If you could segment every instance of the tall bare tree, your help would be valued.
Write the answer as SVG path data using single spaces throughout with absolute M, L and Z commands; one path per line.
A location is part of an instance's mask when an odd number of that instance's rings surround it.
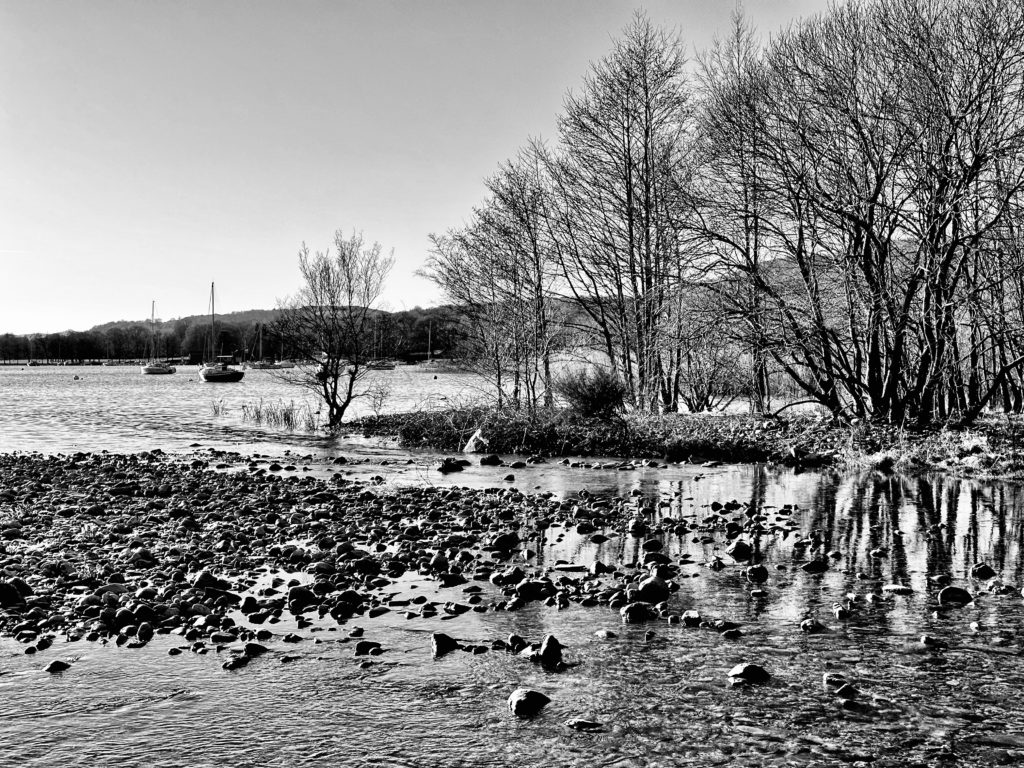
M 625 381 L 633 405 L 645 411 L 659 408 L 664 379 L 672 380 L 678 359 L 665 344 L 673 313 L 672 290 L 680 275 L 680 237 L 683 202 L 681 177 L 687 172 L 686 137 L 690 114 L 683 45 L 678 36 L 657 28 L 640 13 L 608 55 L 593 66 L 579 93 L 570 93 L 558 122 L 559 143 L 545 158 L 555 191 L 548 222 L 565 289 L 591 320 L 601 340 L 600 348 Z

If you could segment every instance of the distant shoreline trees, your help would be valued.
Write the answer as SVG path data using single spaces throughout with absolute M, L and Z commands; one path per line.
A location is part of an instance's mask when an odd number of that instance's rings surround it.
M 0 332 L 0 365 L 23 364 L 31 359 L 43 363 L 58 364 L 66 361 L 98 364 L 105 361 L 136 362 L 147 357 L 151 331 L 148 322 L 121 321 L 87 331 L 19 335 Z M 380 356 L 412 362 L 426 359 L 429 337 L 436 353 L 445 358 L 457 353 L 464 331 L 458 318 L 451 307 L 435 307 L 423 309 L 417 308 L 396 312 L 378 311 L 375 315 Z M 264 356 L 276 359 L 297 357 L 297 352 L 285 346 L 272 329 L 279 310 L 251 310 L 218 317 L 217 325 L 223 349 L 235 352 L 240 361 L 257 359 L 257 331 L 261 325 L 264 329 Z M 158 356 L 198 361 L 209 332 L 209 316 L 197 316 L 166 322 L 157 321 Z
M 563 312 L 544 329 L 562 356 L 599 359 L 621 377 L 633 409 L 650 412 L 710 408 L 734 395 L 746 395 L 754 412 L 768 412 L 774 389 L 784 385 L 841 416 L 916 425 L 972 421 L 989 406 L 1020 413 L 1024 408 L 1024 7 L 1010 0 L 954 0 L 942 3 L 881 0 L 838 5 L 759 44 L 739 13 L 728 36 L 688 66 L 680 39 L 639 15 L 565 103 L 554 146 L 534 140 L 495 179 L 507 178 L 514 168 L 531 168 L 528 216 L 517 218 L 492 178 L 488 198 L 465 227 L 437 237 L 428 273 L 488 338 L 503 343 L 529 337 L 514 305 L 525 296 L 531 306 L 560 306 Z M 490 367 L 499 390 L 522 377 L 522 356 L 492 347 Z M 523 404 L 535 403 L 544 393 L 532 392 Z

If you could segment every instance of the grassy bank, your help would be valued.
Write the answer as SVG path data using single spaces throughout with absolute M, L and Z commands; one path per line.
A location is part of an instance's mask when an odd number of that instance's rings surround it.
M 831 419 L 807 415 L 773 418 L 731 414 L 672 414 L 655 416 L 630 414 L 612 419 L 584 419 L 568 410 L 550 409 L 533 413 L 473 406 L 368 417 L 350 425 L 365 435 L 396 437 L 406 447 L 427 447 L 444 451 L 460 452 L 478 429 L 483 439 L 478 451 L 552 456 L 612 456 L 663 459 L 674 462 L 775 462 L 806 466 L 829 466 L 906 471 L 938 470 L 992 476 L 1024 476 L 1024 418 L 990 415 L 968 430 L 941 429 L 914 431 L 886 424 L 842 424 Z

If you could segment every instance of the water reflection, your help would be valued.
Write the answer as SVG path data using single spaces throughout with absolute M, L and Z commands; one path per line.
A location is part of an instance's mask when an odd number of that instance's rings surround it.
M 603 542 L 569 524 L 522 533 L 536 556 L 524 561 L 556 578 L 582 579 L 565 564 L 588 565 L 598 559 L 635 578 L 645 539 L 656 538 L 680 570 L 668 610 L 736 621 L 744 634 L 729 641 L 715 631 L 659 622 L 622 626 L 617 612 L 606 607 L 530 605 L 524 609 L 408 619 L 399 611 L 338 626 L 326 620 L 304 629 L 285 613 L 270 653 L 235 674 L 221 669 L 224 651 L 166 656 L 182 639 L 162 635 L 142 651 L 62 641 L 33 658 L 13 639 L 0 639 L 0 757 L 19 765 L 290 766 L 304 763 L 348 766 L 843 765 L 987 765 L 1011 762 L 1024 751 L 1021 654 L 1022 498 L 1019 484 L 927 476 L 801 472 L 769 466 L 573 468 L 550 462 L 516 470 L 515 486 L 594 508 L 596 501 L 643 518 L 650 530 L 639 537 L 620 527 L 601 530 Z M 46 409 L 47 378 L 35 379 L 25 415 L 9 399 L 11 374 L 0 374 L 0 412 L 16 424 L 3 449 L 68 451 L 69 438 L 113 450 L 200 443 L 244 451 L 249 444 L 268 454 L 296 451 L 294 475 L 382 477 L 384 489 L 423 484 L 505 488 L 506 468 L 473 467 L 449 476 L 431 470 L 431 457 L 373 444 L 316 445 L 217 421 L 188 388 L 137 393 L 142 404 L 116 400 L 117 370 L 76 400 L 55 385 L 56 406 Z M 551 632 L 566 645 L 572 669 L 558 675 L 501 652 L 430 659 L 429 636 L 435 630 L 484 645 L 514 632 L 534 641 Z M 727 554 L 726 526 L 753 522 L 763 531 L 750 539 L 770 575 L 758 592 Z M 550 695 L 553 703 L 533 722 L 514 722 L 504 706 L 509 691 L 522 684 Z M 463 588 L 437 589 L 435 582 L 411 573 L 388 588 L 399 601 L 423 594 L 439 601 L 467 601 Z M 765 688 L 729 690 L 724 673 L 743 660 L 769 667 L 775 681 Z M 356 624 L 388 650 L 369 667 L 361 668 L 345 635 Z M 965 608 L 942 608 L 935 599 L 941 582 L 928 577 L 945 577 L 978 596 Z M 821 686 L 824 672 L 844 674 L 861 693 L 848 707 Z M 987 562 L 1010 589 L 1004 593 L 970 574 L 977 562 Z M 602 733 L 582 734 L 564 727 L 571 716 L 597 720 L 605 725 Z M 51 677 L 41 671 L 49 659 L 79 656 L 70 673 Z M 270 465 L 220 456 L 239 476 Z M 828 631 L 804 634 L 800 621 L 816 617 Z M 502 597 L 488 582 L 473 582 L 484 588 L 485 603 Z M 801 567 L 822 558 L 829 566 L 820 574 Z M 355 458 L 346 466 L 329 463 L 341 451 Z M 293 646 L 278 639 L 290 631 L 305 638 Z M 832 613 L 836 603 L 850 610 L 846 619 Z

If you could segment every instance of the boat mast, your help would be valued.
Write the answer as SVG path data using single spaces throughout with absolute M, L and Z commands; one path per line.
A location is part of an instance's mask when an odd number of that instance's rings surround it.
M 216 343 L 216 338 L 214 292 L 214 283 L 211 281 L 211 295 L 210 299 L 211 321 L 211 345 L 212 361 L 216 361 L 217 354 Z

